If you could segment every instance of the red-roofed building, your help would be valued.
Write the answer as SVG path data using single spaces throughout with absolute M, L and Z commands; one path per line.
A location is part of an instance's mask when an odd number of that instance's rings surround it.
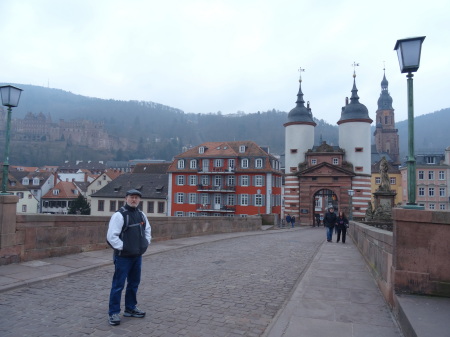
M 42 197 L 42 213 L 61 214 L 67 214 L 69 209 L 71 205 L 78 197 L 81 192 L 76 185 L 72 182 L 60 181 Z
M 282 177 L 279 160 L 252 141 L 233 141 L 229 142 L 212 142 L 204 143 L 176 156 L 173 162 L 168 169 L 169 176 L 168 211 L 169 216 L 243 216 L 261 214 L 281 214 L 281 199 Z

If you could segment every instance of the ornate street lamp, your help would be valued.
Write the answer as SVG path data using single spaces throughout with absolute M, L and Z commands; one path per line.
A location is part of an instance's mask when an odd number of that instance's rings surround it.
M 10 134 L 10 130 L 12 107 L 17 107 L 19 102 L 20 97 L 23 90 L 10 85 L 5 86 L 0 86 L 0 93 L 2 101 L 2 105 L 8 107 L 7 112 L 6 136 L 5 145 L 4 159 L 3 164 L 2 187 L 1 195 L 10 194 L 7 191 L 7 186 L 9 167 L 9 148 Z
M 353 210 L 352 199 L 354 195 L 355 191 L 351 189 L 349 191 L 348 189 L 349 201 L 349 220 L 353 220 Z
M 426 36 L 419 37 L 409 38 L 399 40 L 398 39 L 394 48 L 397 52 L 401 73 L 407 73 L 407 85 L 408 107 L 408 147 L 407 170 L 408 201 L 405 208 L 422 209 L 424 208 L 416 205 L 416 163 L 414 155 L 414 118 L 413 95 L 413 76 L 412 72 L 416 72 L 420 66 L 421 46 Z

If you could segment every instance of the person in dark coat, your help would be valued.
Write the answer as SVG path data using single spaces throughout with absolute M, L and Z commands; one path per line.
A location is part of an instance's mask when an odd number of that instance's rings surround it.
M 292 216 L 291 219 L 292 228 L 294 228 L 295 224 L 295 216 Z
M 333 207 L 330 207 L 328 212 L 326 213 L 323 221 L 324 225 L 327 229 L 327 242 L 332 242 L 332 237 L 333 231 L 337 221 L 337 216 L 335 212 Z
M 339 211 L 339 214 L 337 220 L 337 227 L 336 225 L 337 231 L 337 242 L 340 242 L 341 234 L 342 232 L 342 243 L 345 244 L 346 238 L 346 232 L 349 225 L 349 222 L 345 215 L 345 214 L 343 211 Z
M 292 220 L 291 216 L 288 214 L 287 213 L 286 219 L 287 227 L 289 227 Z

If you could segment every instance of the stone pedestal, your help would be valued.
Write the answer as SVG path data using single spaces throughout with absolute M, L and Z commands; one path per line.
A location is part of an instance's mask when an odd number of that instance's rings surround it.
M 397 193 L 394 191 L 377 191 L 373 193 L 375 206 L 374 208 L 377 209 L 379 206 L 384 207 L 388 206 L 392 209 L 395 205 L 395 197 Z
M 0 195 L 0 249 L 14 246 L 16 243 L 15 237 L 16 233 L 16 210 L 18 199 L 18 197 L 14 195 Z

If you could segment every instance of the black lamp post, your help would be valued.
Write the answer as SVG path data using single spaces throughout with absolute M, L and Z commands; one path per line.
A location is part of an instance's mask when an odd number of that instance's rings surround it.
M 399 40 L 398 39 L 394 48 L 397 52 L 400 66 L 401 73 L 407 73 L 408 118 L 408 147 L 407 170 L 408 201 L 405 208 L 422 209 L 424 208 L 416 205 L 416 163 L 414 155 L 414 121 L 413 86 L 413 76 L 412 72 L 416 72 L 420 66 L 421 46 L 426 36 L 419 37 L 409 38 Z
M 352 199 L 354 195 L 355 191 L 351 189 L 349 191 L 348 189 L 349 201 L 349 220 L 353 220 L 353 208 Z
M 2 186 L 2 190 L 0 195 L 4 195 L 9 194 L 7 191 L 7 186 L 9 167 L 9 150 L 10 134 L 10 130 L 12 107 L 17 107 L 18 105 L 21 93 L 23 90 L 10 85 L 5 86 L 0 86 L 0 93 L 2 101 L 2 105 L 8 107 L 7 113 L 6 136 L 4 158 L 3 165 Z

